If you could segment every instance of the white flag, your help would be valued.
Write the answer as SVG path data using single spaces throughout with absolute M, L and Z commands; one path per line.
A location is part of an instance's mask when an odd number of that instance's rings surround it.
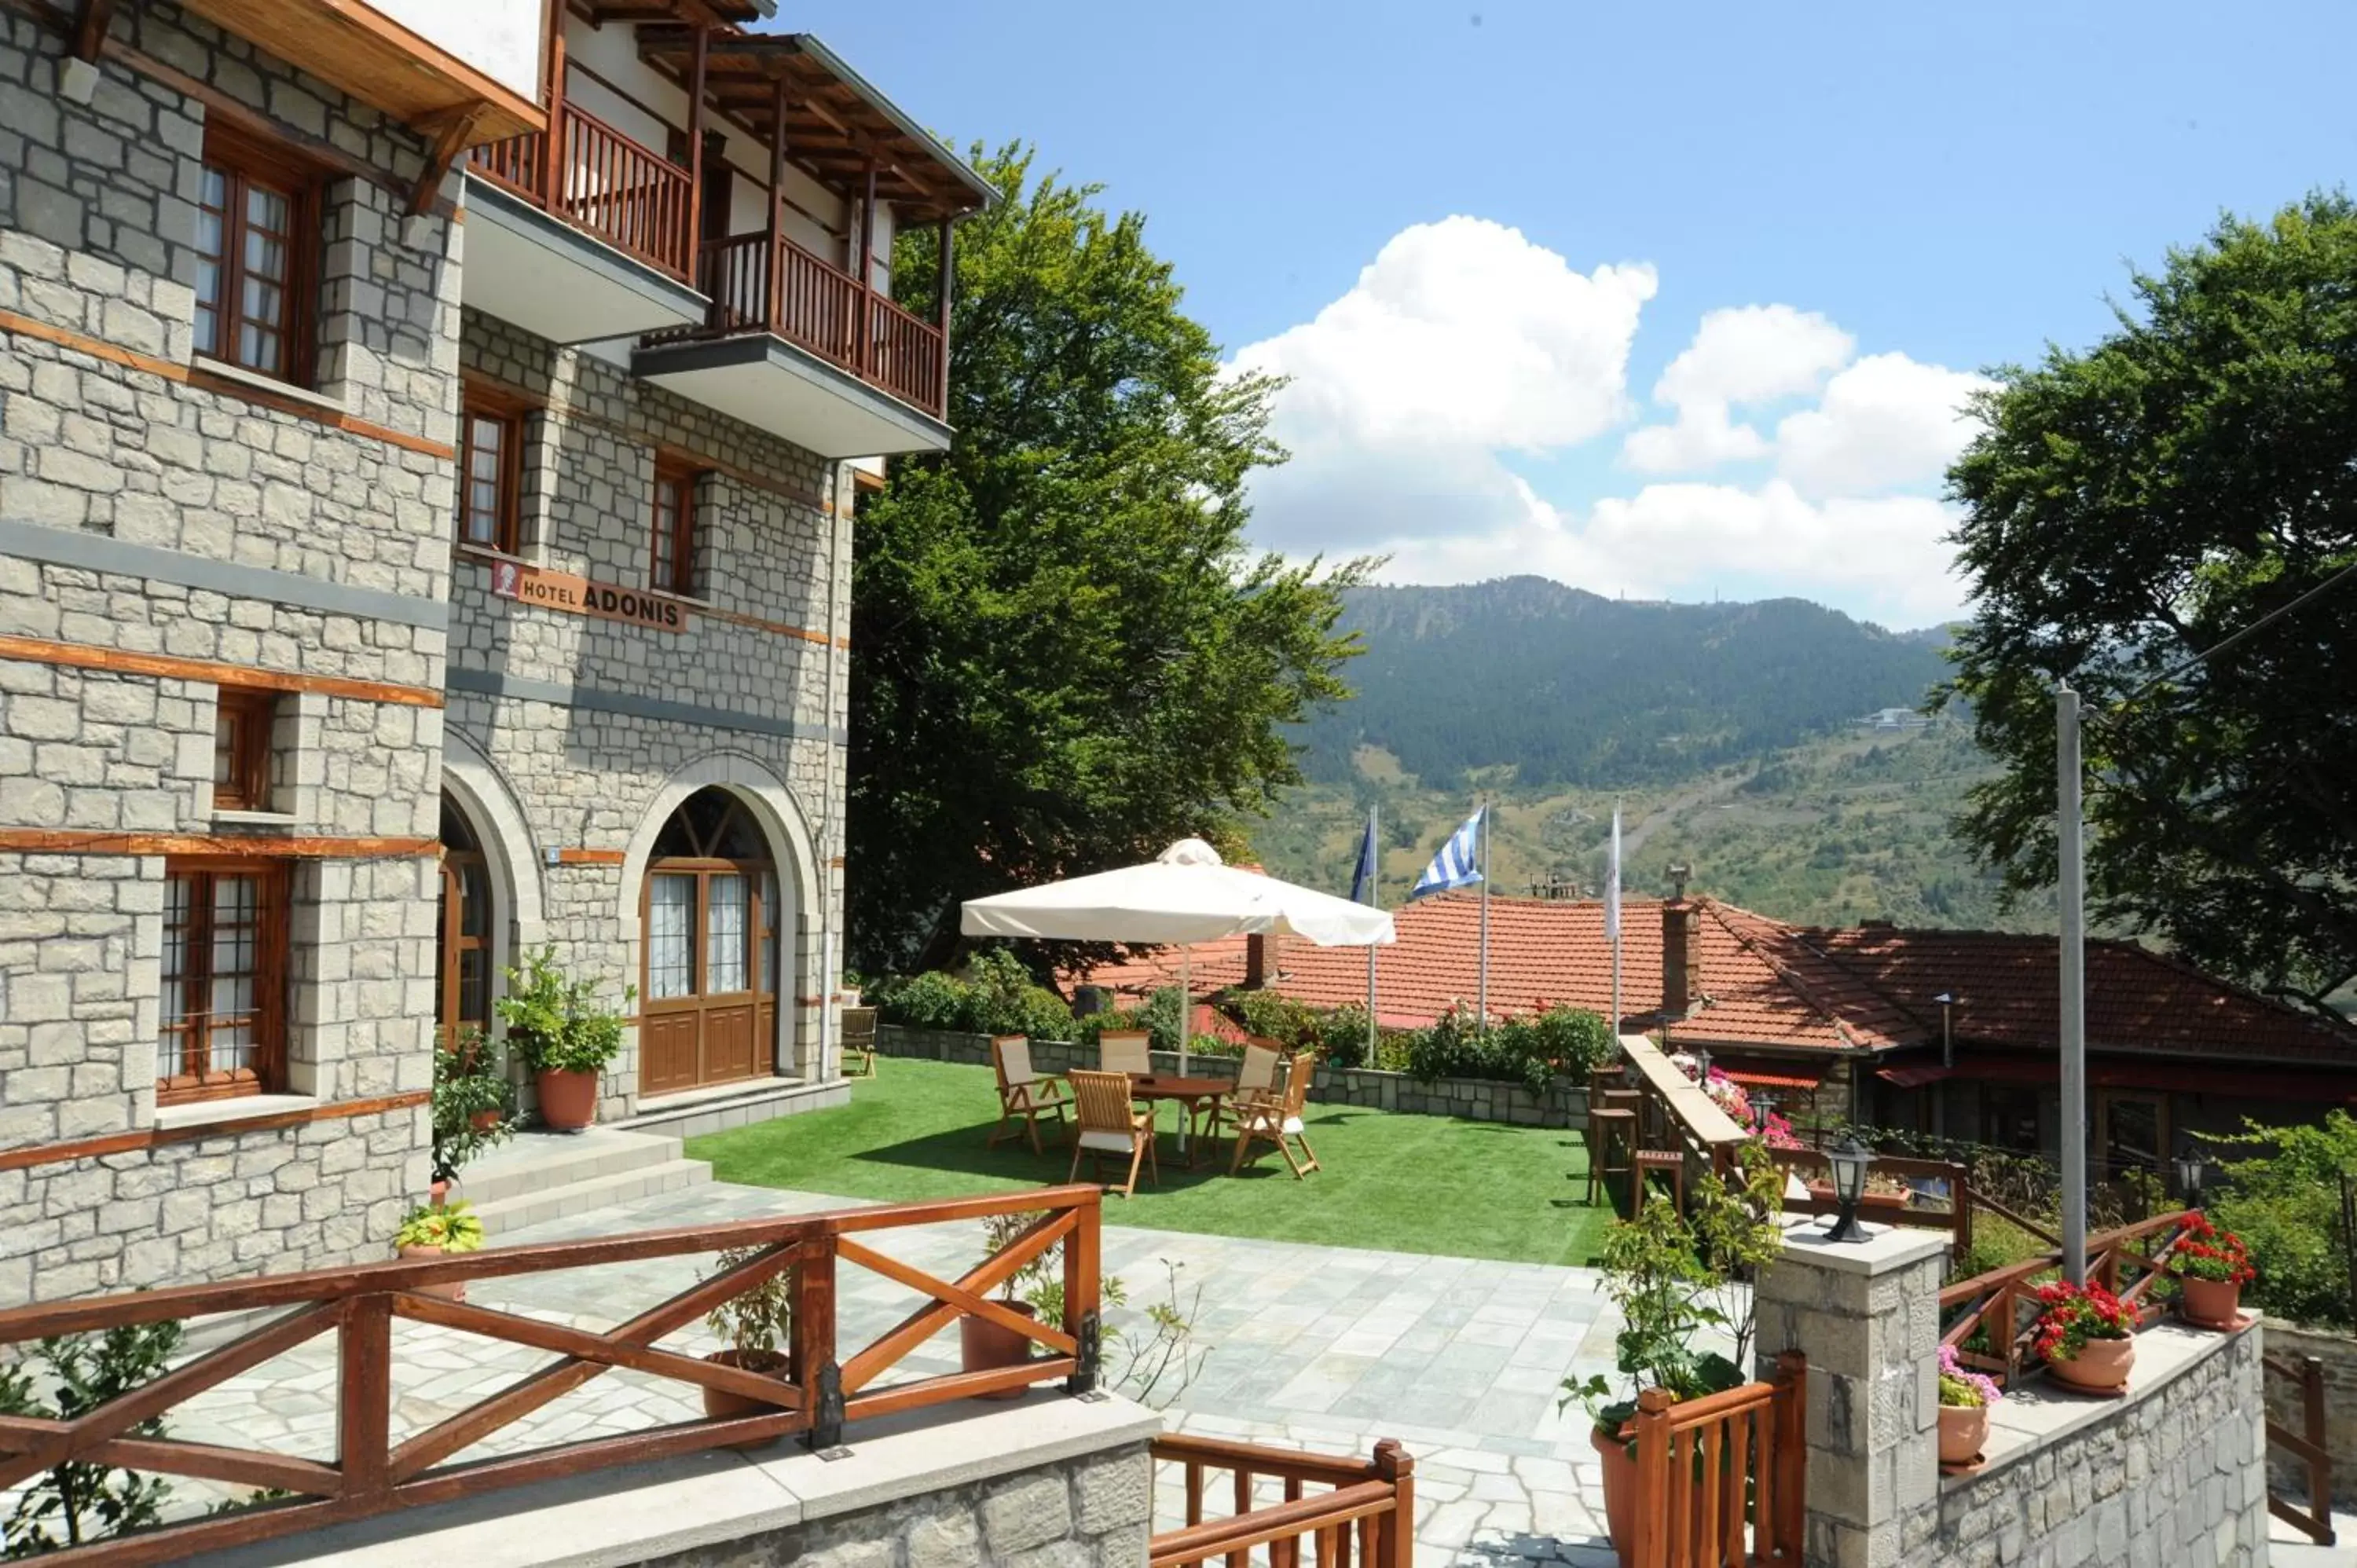
M 1621 872 L 1621 827 L 1620 808 L 1616 805 L 1612 819 L 1609 864 L 1604 892 L 1605 905 L 1604 918 L 1607 940 L 1618 943 L 1620 935 Z

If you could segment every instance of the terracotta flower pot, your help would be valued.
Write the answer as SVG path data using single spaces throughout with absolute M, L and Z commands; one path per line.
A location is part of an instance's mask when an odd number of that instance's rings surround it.
M 1939 1463 L 1945 1465 L 1960 1465 L 1971 1462 L 1983 1452 L 1991 1419 L 1990 1406 L 1960 1406 L 1942 1405 L 1939 1409 Z
M 705 1417 L 712 1419 L 733 1419 L 772 1413 L 782 1408 L 727 1391 L 705 1387 L 701 1390 Z M 782 1379 L 790 1367 L 788 1358 L 780 1352 L 755 1352 L 748 1356 L 732 1348 L 708 1354 L 702 1359 L 712 1362 Z M 772 1437 L 726 1445 L 736 1448 L 750 1448 L 769 1445 L 778 1439 Z
M 962 1368 L 967 1373 L 1016 1366 L 1030 1359 L 1037 1342 L 998 1324 L 969 1315 L 960 1319 Z M 1027 1389 L 1019 1387 L 974 1396 L 985 1400 L 1006 1401 L 1020 1398 Z M 1029 1303 L 1000 1303 L 1019 1316 L 1037 1318 L 1037 1310 Z
M 1608 1435 L 1602 1429 L 1590 1425 L 1590 1443 L 1601 1461 L 1608 1532 L 1616 1554 L 1624 1564 L 1634 1561 L 1634 1530 L 1637 1516 L 1637 1468 L 1634 1455 L 1627 1451 L 1625 1440 Z
M 2187 1276 L 2180 1280 L 2182 1307 L 2186 1316 L 2208 1323 L 2233 1323 L 2239 1311 L 2240 1283 L 2233 1281 L 2212 1281 Z
M 439 1284 L 426 1284 L 414 1287 L 414 1294 L 425 1296 L 437 1297 L 454 1302 L 463 1302 L 466 1297 L 465 1282 L 460 1281 Z M 410 1244 L 397 1247 L 397 1254 L 403 1258 L 438 1258 L 446 1255 L 446 1250 L 440 1246 Z
M 449 1179 L 434 1179 L 429 1186 L 429 1201 L 434 1208 L 441 1208 L 446 1204 L 450 1185 Z
M 501 1113 L 496 1110 L 487 1110 L 475 1112 L 470 1115 L 469 1123 L 472 1130 L 479 1133 L 491 1132 L 498 1128 L 501 1121 Z
M 2076 1358 L 2050 1363 L 2052 1373 L 2062 1382 L 2079 1388 L 2108 1391 L 2125 1385 L 2133 1363 L 2136 1347 L 2132 1338 L 2125 1339 L 2088 1339 Z
M 534 1075 L 541 1114 L 548 1127 L 556 1131 L 575 1132 L 587 1128 L 596 1119 L 598 1077 L 597 1073 L 544 1069 Z

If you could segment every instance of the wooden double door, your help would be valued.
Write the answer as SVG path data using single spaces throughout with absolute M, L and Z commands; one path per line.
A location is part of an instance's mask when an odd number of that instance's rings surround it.
M 721 790 L 705 790 L 683 805 L 657 843 L 643 895 L 640 1092 L 649 1098 L 770 1073 L 777 1026 L 779 884 L 758 832 L 738 803 Z

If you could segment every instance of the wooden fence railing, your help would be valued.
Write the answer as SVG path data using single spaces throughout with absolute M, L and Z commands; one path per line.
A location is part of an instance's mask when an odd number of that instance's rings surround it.
M 1780 1353 L 1773 1380 L 1680 1402 L 1659 1388 L 1641 1391 L 1635 1421 L 1637 1516 L 1631 1568 L 1748 1568 L 1772 1563 L 1796 1568 L 1802 1561 L 1807 1460 L 1805 1443 L 1806 1366 L 1798 1350 Z
M 1150 1444 L 1153 1458 L 1183 1466 L 1186 1524 L 1151 1538 L 1150 1568 L 1199 1568 L 1216 1561 L 1230 1568 L 1247 1568 L 1258 1548 L 1269 1568 L 1300 1568 L 1305 1562 L 1329 1568 L 1411 1568 L 1414 1563 L 1414 1461 L 1394 1439 L 1378 1442 L 1369 1461 L 1340 1459 L 1298 1451 L 1185 1435 L 1167 1435 Z M 1206 1476 L 1222 1469 L 1232 1474 L 1233 1515 L 1206 1520 Z M 1254 1508 L 1255 1484 L 1264 1477 L 1283 1482 L 1283 1500 Z M 1313 1553 L 1305 1559 L 1301 1549 L 1306 1539 Z
M 1094 1388 L 1099 1353 L 1099 1187 L 1075 1185 L 1014 1194 L 740 1221 L 125 1294 L 0 1311 L 0 1352 L 29 1339 L 222 1313 L 291 1311 L 71 1421 L 0 1416 L 0 1492 L 70 1459 L 296 1494 L 294 1500 L 158 1528 L 53 1553 L 58 1563 L 148 1564 L 410 1507 L 471 1498 L 498 1488 L 802 1433 L 819 1448 L 837 1444 L 848 1422 L 1059 1380 L 1074 1393 Z M 249 1448 L 128 1435 L 140 1424 L 312 1338 L 332 1332 L 339 1342 L 339 1427 L 334 1463 Z M 427 1287 L 642 1260 L 726 1252 L 741 1260 L 601 1334 L 425 1294 Z M 537 1445 L 457 1464 L 454 1456 L 616 1367 L 747 1398 L 761 1412 L 681 1422 L 626 1434 Z M 396 1440 L 392 1413 L 396 1319 L 439 1325 L 561 1357 L 439 1423 Z M 791 1270 L 795 1317 L 786 1375 L 778 1379 L 662 1348 L 664 1337 Z M 877 1231 L 1036 1210 L 1040 1218 L 956 1281 L 939 1280 L 856 1239 Z M 926 1340 L 971 1315 L 1022 1334 L 1046 1352 L 1015 1367 L 884 1381 L 883 1377 Z M 839 1344 L 835 1306 L 837 1265 L 866 1267 L 929 1298 L 871 1343 Z M 990 1292 L 1060 1243 L 1066 1312 L 1062 1323 L 1040 1323 L 990 1299 Z
M 1970 1185 L 1968 1166 L 1949 1162 L 1876 1155 L 1870 1171 L 1909 1182 L 1911 1190 L 1905 1197 L 1868 1193 L 1859 1213 L 1865 1220 L 1945 1230 L 1952 1235 L 1952 1255 L 1961 1260 L 1970 1250 L 1973 1236 L 1972 1217 L 1977 1198 Z M 1784 1213 L 1816 1216 L 1834 1213 L 1839 1207 L 1830 1192 L 1830 1164 L 1823 1150 L 1808 1148 L 1771 1148 L 1770 1156 L 1778 1165 L 1795 1175 L 1803 1169 L 1825 1173 L 1819 1190 L 1811 1190 L 1806 1176 L 1801 1177 L 1802 1193 L 1787 1192 Z M 1934 1189 L 1944 1189 L 1944 1196 L 1935 1196 Z
M 2262 1356 L 2262 1380 L 2275 1376 L 2298 1385 L 2301 1394 L 2301 1431 L 2297 1432 L 2269 1418 L 2265 1424 L 2268 1445 L 2298 1462 L 2306 1472 L 2308 1498 L 2304 1509 L 2269 1487 L 2267 1501 L 2270 1513 L 2323 1546 L 2337 1544 L 2332 1516 L 2333 1484 L 2331 1456 L 2327 1447 L 2323 1362 L 2316 1357 L 2304 1357 L 2295 1362 L 2271 1356 Z
M 1956 1348 L 1959 1360 L 2007 1384 L 2021 1375 L 2039 1316 L 2035 1296 L 2038 1286 L 2060 1270 L 2061 1259 L 2059 1248 L 2039 1256 L 1950 1284 L 1940 1293 L 1939 1305 L 1946 1326 L 1941 1342 Z M 2141 1328 L 2158 1318 L 2162 1307 L 2148 1294 L 2181 1238 L 2188 1215 L 2179 1211 L 2088 1237 L 2086 1246 L 2089 1278 L 2138 1310 Z M 1986 1348 L 1967 1348 L 1976 1335 L 1985 1335 Z M 2151 1237 L 2162 1238 L 2158 1248 L 2145 1245 Z M 2123 1286 L 2123 1275 L 2134 1276 Z

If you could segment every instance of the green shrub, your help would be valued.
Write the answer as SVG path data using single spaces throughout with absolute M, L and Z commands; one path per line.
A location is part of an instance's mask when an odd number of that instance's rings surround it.
M 524 967 L 507 971 L 508 990 L 493 1005 L 507 1026 L 507 1043 L 529 1071 L 601 1072 L 620 1052 L 625 1015 L 598 1004 L 598 983 L 594 978 L 567 979 L 556 962 L 554 944 L 527 954 Z M 624 1010 L 637 998 L 636 986 L 626 984 L 621 994 Z
M 1289 1051 L 1319 1047 L 1321 1017 L 1305 1003 L 1278 992 L 1264 989 L 1239 989 L 1227 993 L 1222 1000 L 1222 1009 L 1246 1031 L 1273 1042 Z
M 2269 1127 L 2246 1120 L 2244 1133 L 2209 1140 L 2224 1148 L 2250 1151 L 2245 1157 L 2222 1164 L 2228 1186 L 2204 1207 L 2212 1221 L 2241 1235 L 2258 1274 L 2245 1291 L 2246 1302 L 2295 1321 L 2357 1327 L 2357 1283 L 2352 1283 L 2352 1238 L 2340 1226 L 2340 1183 L 2357 1169 L 2357 1119 L 2336 1108 L 2319 1124 Z
M 1318 1020 L 1314 1043 L 1326 1061 L 1340 1068 L 1368 1067 L 1368 1015 L 1361 1006 L 1347 1005 L 1330 1011 Z
M 1012 953 L 996 948 L 975 954 L 965 979 L 936 971 L 888 982 L 878 988 L 877 1005 L 883 1021 L 908 1027 L 984 1035 L 1023 1035 L 1036 1039 L 1066 1040 L 1076 1036 L 1076 1025 L 1068 1006 L 1055 992 L 1037 983 Z
M 1603 1020 L 1591 1013 L 1558 1006 L 1539 1014 L 1507 1019 L 1483 1030 L 1471 1006 L 1458 1003 L 1429 1027 L 1406 1036 L 1406 1071 L 1422 1080 L 1453 1077 L 1522 1083 L 1535 1092 L 1544 1092 L 1558 1071 L 1580 1082 L 1618 1050 Z
M 968 989 L 963 983 L 942 972 L 929 972 L 913 976 L 890 981 L 878 990 L 878 1015 L 887 1022 L 911 1028 L 962 1032 L 968 1009 Z

